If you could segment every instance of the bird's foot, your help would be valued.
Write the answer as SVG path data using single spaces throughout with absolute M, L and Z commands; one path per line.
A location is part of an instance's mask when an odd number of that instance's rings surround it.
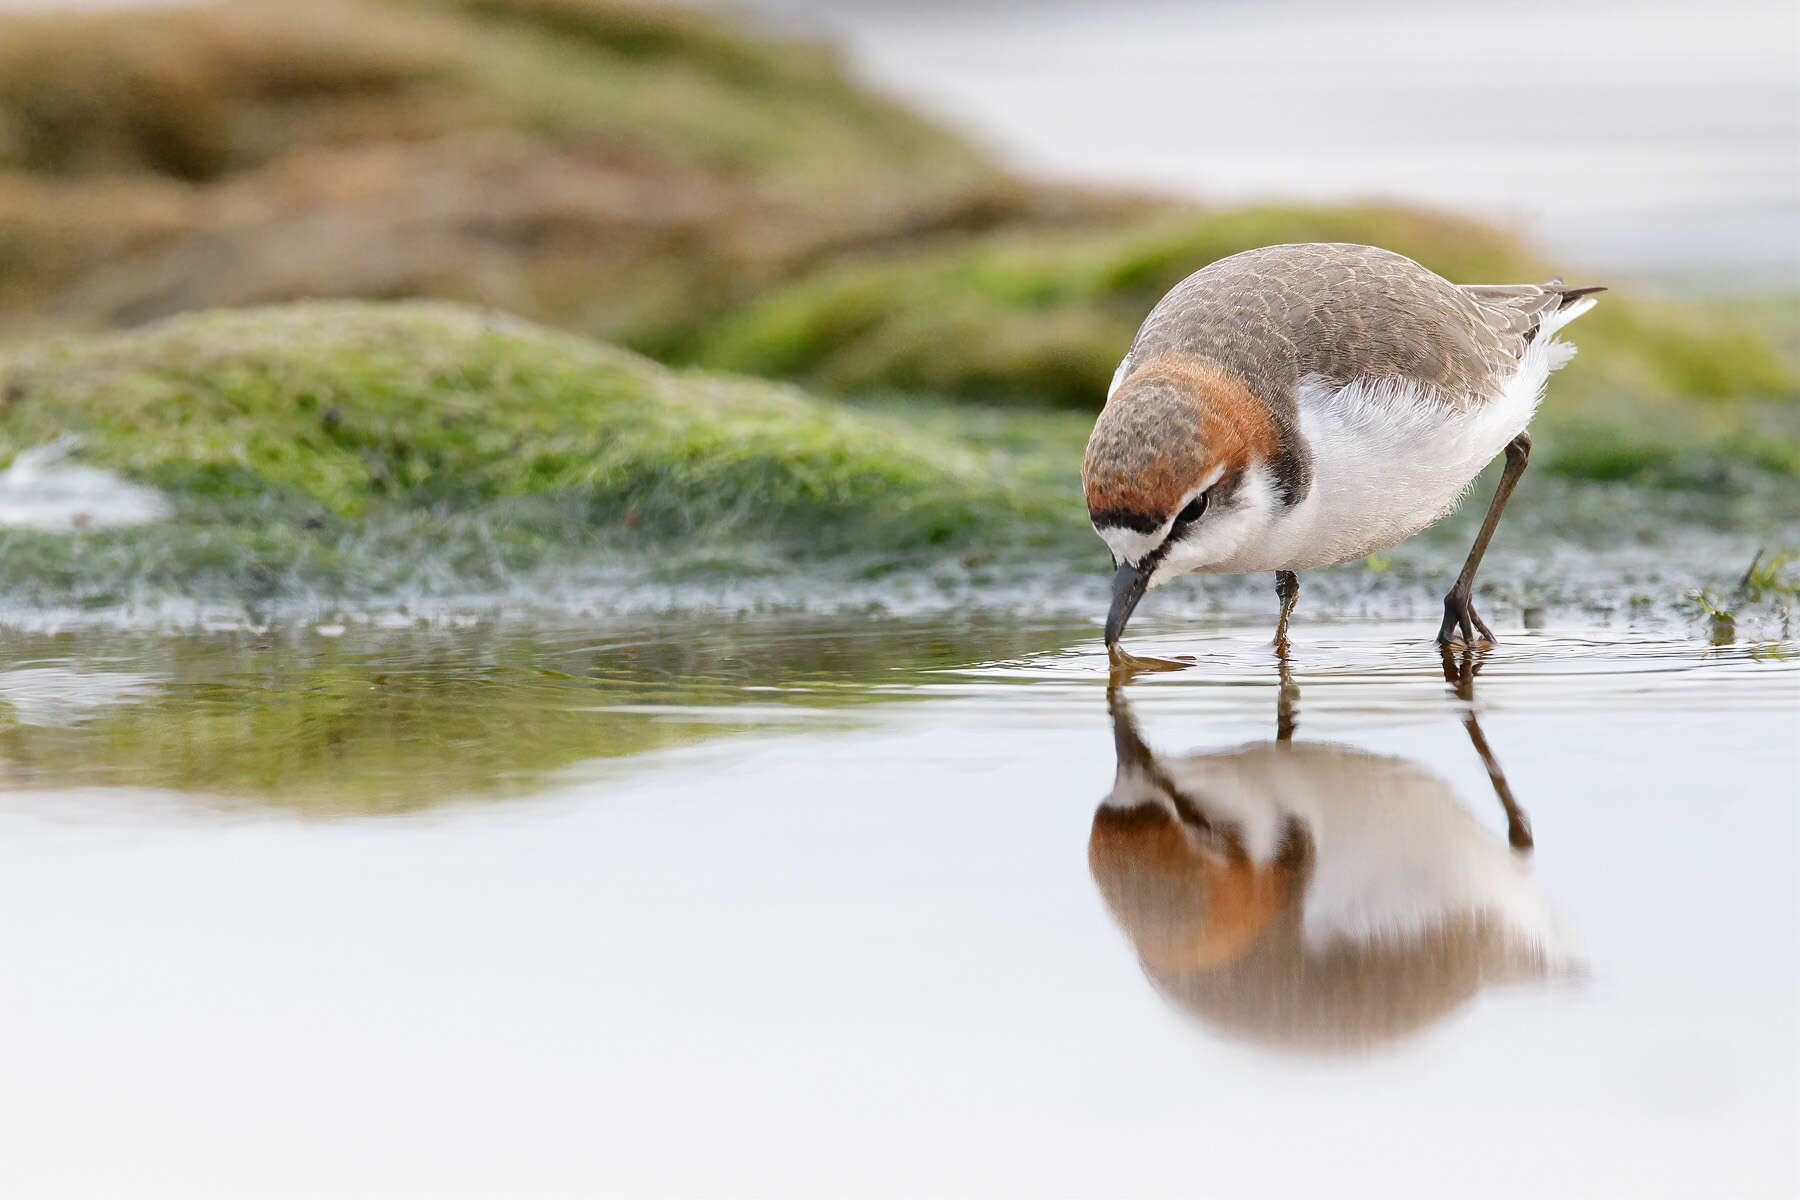
M 1452 646 L 1459 642 L 1467 648 L 1472 649 L 1478 645 L 1476 633 L 1490 646 L 1498 640 L 1476 612 L 1470 594 L 1454 587 L 1444 600 L 1445 615 L 1436 639 L 1439 646 Z
M 1116 685 L 1126 683 L 1138 675 L 1170 672 L 1183 670 L 1196 665 L 1197 660 L 1190 656 L 1180 656 L 1176 659 L 1166 659 L 1134 655 L 1115 645 L 1108 650 L 1111 683 Z

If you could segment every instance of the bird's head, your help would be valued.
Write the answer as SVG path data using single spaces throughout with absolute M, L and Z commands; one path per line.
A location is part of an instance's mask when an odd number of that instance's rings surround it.
M 1275 506 L 1275 482 L 1269 468 L 1281 453 L 1282 434 L 1268 410 L 1233 373 L 1208 359 L 1169 356 L 1135 369 L 1119 383 L 1096 422 L 1084 456 L 1083 483 L 1092 525 L 1111 551 L 1116 571 L 1105 636 L 1108 646 L 1115 645 L 1144 591 L 1179 575 L 1226 564 L 1266 525 Z

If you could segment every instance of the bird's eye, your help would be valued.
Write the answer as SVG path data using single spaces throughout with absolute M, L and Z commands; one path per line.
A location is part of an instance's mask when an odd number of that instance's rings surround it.
M 1198 520 L 1206 510 L 1208 502 L 1208 496 L 1205 492 L 1190 501 L 1179 513 L 1174 523 L 1177 529 L 1187 526 Z

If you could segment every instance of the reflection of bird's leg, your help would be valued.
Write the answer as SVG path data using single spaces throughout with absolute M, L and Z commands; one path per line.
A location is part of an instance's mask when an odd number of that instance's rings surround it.
M 1481 729 L 1473 707 L 1473 681 L 1480 668 L 1479 658 L 1465 650 L 1459 663 L 1451 647 L 1443 646 L 1441 650 L 1446 682 L 1452 686 L 1458 698 L 1464 702 L 1463 722 L 1472 744 L 1483 763 L 1495 792 L 1508 818 L 1508 841 L 1515 849 L 1523 851 L 1533 849 L 1534 843 L 1528 818 L 1516 802 L 1506 778 Z
M 1279 656 L 1285 657 L 1290 648 L 1288 633 L 1289 620 L 1299 594 L 1299 583 L 1297 575 L 1291 571 L 1276 571 L 1276 592 L 1281 605 L 1274 645 Z
M 1528 432 L 1521 432 L 1505 448 L 1506 463 L 1495 494 L 1464 565 L 1450 592 L 1445 596 L 1445 614 L 1437 639 L 1439 645 L 1450 645 L 1459 626 L 1466 646 L 1474 648 L 1476 629 L 1490 644 L 1496 640 L 1491 631 L 1475 612 L 1472 599 L 1474 577 L 1509 498 L 1527 464 L 1532 443 Z
M 1130 767 L 1145 769 L 1154 766 L 1155 756 L 1141 739 L 1124 694 L 1123 688 L 1117 680 L 1109 684 L 1107 691 L 1108 710 L 1112 725 L 1117 763 L 1121 770 Z
M 1291 740 L 1298 723 L 1298 710 L 1296 702 L 1301 694 L 1294 680 L 1287 655 L 1284 651 L 1278 658 L 1277 742 L 1287 742 Z
M 1234 821 L 1213 821 L 1200 801 L 1183 791 L 1166 772 L 1155 754 L 1142 740 L 1121 686 L 1115 681 L 1107 690 L 1108 709 L 1113 731 L 1119 778 L 1134 770 L 1168 798 L 1177 816 L 1190 830 L 1220 853 L 1233 860 L 1246 860 L 1242 831 Z
M 1283 742 L 1290 741 L 1297 724 L 1297 711 L 1295 703 L 1299 696 L 1299 690 L 1293 679 L 1288 658 L 1291 647 L 1288 636 L 1289 620 L 1299 594 L 1299 581 L 1294 571 L 1276 571 L 1276 592 L 1281 604 L 1280 614 L 1274 642 L 1278 662 L 1279 684 L 1277 711 L 1277 740 Z

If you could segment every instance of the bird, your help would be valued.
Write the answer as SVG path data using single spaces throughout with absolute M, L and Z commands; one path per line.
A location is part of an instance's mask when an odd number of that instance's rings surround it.
M 1566 287 L 1559 278 L 1538 284 L 1457 285 L 1400 253 L 1358 243 L 1268 245 L 1220 259 L 1188 276 L 1151 308 L 1116 371 L 1084 452 L 1082 480 L 1090 522 L 1110 551 L 1115 568 L 1104 642 L 1112 652 L 1145 591 L 1186 573 L 1274 573 L 1281 610 L 1274 643 L 1282 654 L 1299 589 L 1298 571 L 1355 560 L 1398 544 L 1450 513 L 1489 462 L 1504 452 L 1505 470 L 1471 549 L 1445 600 L 1439 645 L 1498 641 L 1473 606 L 1474 576 L 1532 449 L 1528 428 L 1551 374 L 1573 357 L 1574 345 L 1556 340 L 1557 331 L 1592 308 L 1602 287 Z
M 1326 742 L 1293 742 L 1291 736 L 1183 757 L 1164 757 L 1145 746 L 1120 687 L 1107 696 L 1117 760 L 1114 786 L 1094 814 L 1088 848 L 1090 872 L 1105 904 L 1157 990 L 1206 1025 L 1255 1044 L 1319 1054 L 1367 1050 L 1441 1021 L 1489 985 L 1580 978 L 1584 968 L 1533 879 L 1528 845 L 1504 842 L 1466 810 L 1451 785 L 1416 762 Z M 1483 742 L 1478 742 L 1514 829 L 1520 817 Z

